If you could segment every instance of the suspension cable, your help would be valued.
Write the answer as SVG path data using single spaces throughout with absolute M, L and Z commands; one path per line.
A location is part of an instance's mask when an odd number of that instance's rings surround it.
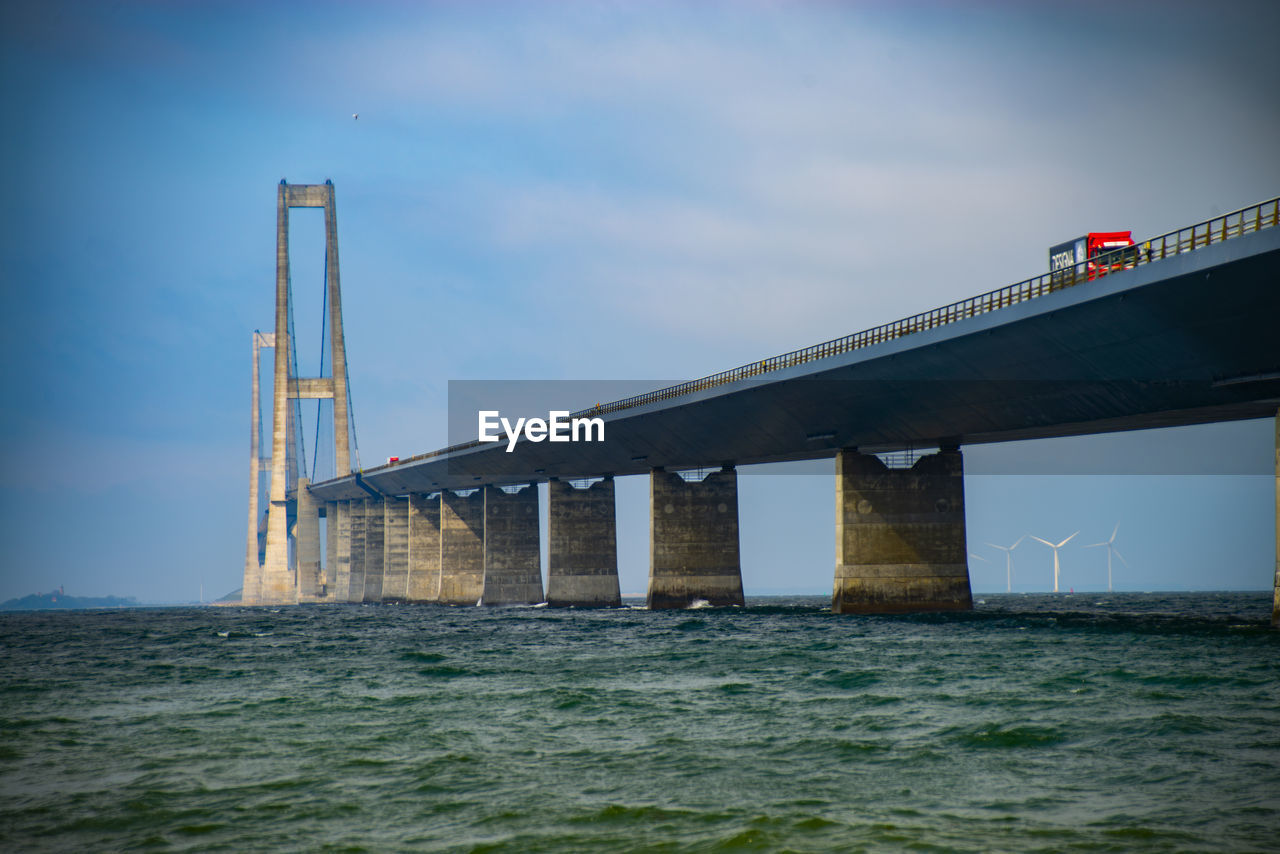
M 325 335 L 329 297 L 327 288 L 328 270 L 328 248 L 326 244 L 323 287 L 320 353 L 320 367 L 318 376 L 324 378 L 324 371 L 326 346 Z M 311 482 L 315 481 L 316 466 L 318 462 L 320 443 L 320 432 L 323 401 L 319 401 L 317 405 L 317 414 L 311 474 Z
M 351 390 L 350 375 L 348 370 L 344 383 L 346 389 L 348 424 L 352 447 L 354 451 L 356 464 L 355 471 L 360 472 L 362 470 L 356 433 Z M 342 340 L 343 352 L 347 354 L 345 338 L 345 329 L 341 328 L 339 332 Z M 348 358 L 345 364 L 350 364 Z
M 288 280 L 288 328 L 290 357 L 292 365 L 291 377 L 298 378 L 298 373 L 297 353 L 294 316 L 294 306 L 291 270 Z M 305 435 L 301 425 L 301 402 L 299 398 L 294 398 L 295 452 L 300 459 L 299 472 L 307 472 L 305 445 Z

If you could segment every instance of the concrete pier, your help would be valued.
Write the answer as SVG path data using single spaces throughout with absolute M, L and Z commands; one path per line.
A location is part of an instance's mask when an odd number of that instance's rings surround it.
M 295 525 L 295 542 L 297 565 L 298 600 L 306 602 L 318 601 L 323 597 L 320 583 L 321 559 L 319 524 L 319 506 L 308 490 L 309 482 L 308 478 L 299 478 L 297 493 L 297 517 Z
M 617 566 L 615 486 L 611 476 L 581 490 L 566 481 L 552 480 L 549 484 L 549 563 L 547 583 L 547 601 L 551 606 L 616 607 L 621 605 L 620 589 Z
M 647 600 L 649 608 L 683 608 L 701 599 L 717 606 L 744 604 L 740 560 L 736 469 L 727 467 L 698 482 L 686 482 L 680 475 L 656 469 L 651 473 L 650 577 Z
M 384 501 L 384 526 L 385 530 L 383 584 L 381 602 L 406 602 L 408 597 L 409 519 L 409 502 L 406 498 L 388 497 Z
M 382 601 L 385 540 L 386 532 L 384 499 L 370 498 L 365 501 L 364 583 L 362 601 L 366 603 L 376 603 Z
M 247 542 L 241 601 L 245 604 L 255 604 L 261 600 L 262 565 L 265 548 L 265 537 L 260 537 L 261 527 L 266 520 L 260 517 L 260 483 L 264 464 L 261 458 L 260 437 L 262 429 L 260 399 L 260 351 L 263 347 L 274 346 L 274 336 L 254 331 L 252 344 L 250 473 Z
M 411 494 L 409 498 L 408 533 L 408 561 L 407 602 L 437 602 L 440 597 L 441 571 L 441 498 L 439 494 L 430 495 Z
M 877 457 L 846 449 L 838 453 L 836 465 L 836 562 L 832 610 L 837 613 L 892 613 L 972 609 L 972 599 L 967 566 L 962 455 L 953 447 L 921 458 L 909 469 L 890 469 Z
M 484 592 L 484 491 L 478 489 L 466 496 L 460 496 L 450 490 L 442 491 L 440 516 L 441 556 L 439 603 L 466 605 L 478 605 Z
M 326 521 L 325 530 L 325 553 L 322 565 L 322 577 L 325 587 L 326 601 L 330 602 L 343 601 L 336 598 L 337 585 L 336 560 L 336 555 L 338 548 L 338 501 L 324 502 L 324 513 Z
M 261 604 L 296 604 L 299 599 L 294 569 L 289 566 L 289 516 L 292 502 L 282 500 L 269 502 L 265 558 L 261 575 L 261 585 L 257 602 Z
M 292 603 L 297 601 L 297 587 L 288 561 L 288 504 L 286 499 L 292 462 L 291 445 L 292 410 L 289 404 L 289 356 L 288 295 L 289 291 L 288 202 L 284 184 L 278 189 L 277 208 L 277 258 L 275 312 L 271 465 L 266 543 L 259 601 L 266 604 Z
M 322 194 L 325 222 L 326 267 L 327 277 L 326 285 L 330 318 L 328 331 L 331 369 L 329 396 L 333 402 L 334 446 L 336 472 L 342 474 L 351 472 L 350 445 L 346 355 L 342 313 L 335 192 L 331 181 L 326 180 Z
M 498 487 L 488 486 L 484 487 L 484 579 L 482 601 L 484 605 L 535 604 L 544 601 L 541 571 L 538 491 L 536 485 L 529 485 L 516 492 L 509 493 Z
M 336 602 L 350 602 L 351 549 L 351 514 L 349 501 L 339 501 L 328 504 L 327 529 L 329 533 L 328 573 L 331 580 L 330 600 Z
M 366 502 L 361 499 L 350 501 L 348 510 L 349 522 L 349 559 L 348 582 L 345 601 L 356 603 L 363 602 L 365 582 L 365 536 L 367 523 L 366 512 Z

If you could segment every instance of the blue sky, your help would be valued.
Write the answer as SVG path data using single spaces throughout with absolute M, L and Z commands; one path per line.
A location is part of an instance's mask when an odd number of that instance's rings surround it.
M 52 3 L 0 9 L 0 89 L 5 117 L 0 277 L 3 356 L 0 599 L 53 588 L 171 602 L 238 588 L 244 551 L 250 332 L 271 327 L 276 183 L 335 181 L 351 383 L 364 462 L 444 446 L 449 379 L 686 379 L 868 327 L 1041 273 L 1049 245 L 1093 229 L 1158 234 L 1280 193 L 1280 62 L 1273 44 L 1280 20 L 1275 4 L 758 3 Z M 1222 462 L 1223 475 L 968 478 L 968 515 L 975 590 L 1004 589 L 1002 556 L 983 542 L 1009 543 L 1025 533 L 1097 543 L 1120 521 L 1124 589 L 1268 588 L 1274 564 L 1272 423 L 1189 430 L 1158 440 L 1174 455 L 1257 454 L 1257 470 Z M 748 592 L 787 587 L 829 591 L 834 550 L 832 484 L 826 476 L 745 477 L 742 487 L 744 581 Z M 294 212 L 294 279 L 303 367 L 317 359 L 321 277 L 319 220 Z M 647 553 L 644 479 L 619 483 L 619 537 L 624 589 L 643 590 Z M 1064 585 L 1096 589 L 1105 575 L 1104 553 L 1064 548 Z M 1051 584 L 1051 553 L 1034 543 L 1015 553 L 1022 590 Z M 1051 456 L 1080 447 L 1044 445 L 1036 452 Z

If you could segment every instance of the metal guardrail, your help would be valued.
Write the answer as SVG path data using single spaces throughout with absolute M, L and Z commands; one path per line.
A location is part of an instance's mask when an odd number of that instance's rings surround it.
M 670 399 L 860 349 L 991 312 L 1102 277 L 1115 270 L 1132 268 L 1190 252 L 1266 228 L 1280 226 L 1280 196 L 1269 200 L 1090 259 L 1093 267 L 1082 264 L 1075 270 L 1047 273 L 936 309 L 828 341 L 676 385 L 573 412 L 570 417 L 595 417 Z M 399 464 L 431 458 L 478 446 L 482 443 L 475 440 L 404 459 Z

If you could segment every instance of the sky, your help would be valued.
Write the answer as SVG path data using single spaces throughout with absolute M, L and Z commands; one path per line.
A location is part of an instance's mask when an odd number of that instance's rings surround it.
M 684 380 L 864 329 L 1042 273 L 1049 246 L 1088 231 L 1130 229 L 1136 238 L 1161 234 L 1280 194 L 1279 6 L 1273 3 L 421 2 L 417 3 L 54 2 L 0 5 L 0 170 L 0 346 L 5 365 L 0 403 L 0 600 L 64 586 L 68 593 L 173 602 L 216 597 L 240 587 L 246 534 L 251 332 L 272 329 L 276 184 L 335 182 L 346 340 L 358 441 L 365 466 L 445 446 L 449 380 Z M 1001 459 L 1107 458 L 1155 447 L 1169 460 L 1204 460 L 1204 474 L 974 475 L 965 481 L 974 592 L 1005 590 L 1004 546 L 1029 532 L 1054 541 L 1082 531 L 1062 552 L 1063 588 L 1106 589 L 1105 541 L 1118 523 L 1117 590 L 1270 589 L 1275 564 L 1274 422 L 1265 421 L 971 451 Z M 830 591 L 834 556 L 833 479 L 824 472 L 760 477 L 739 470 L 745 592 Z M 318 363 L 323 239 L 318 211 L 293 211 L 291 230 L 302 372 Z M 647 571 L 647 481 L 618 481 L 619 559 L 623 591 L 643 593 Z M 1052 586 L 1052 552 L 1031 541 L 1015 551 L 1015 591 Z

